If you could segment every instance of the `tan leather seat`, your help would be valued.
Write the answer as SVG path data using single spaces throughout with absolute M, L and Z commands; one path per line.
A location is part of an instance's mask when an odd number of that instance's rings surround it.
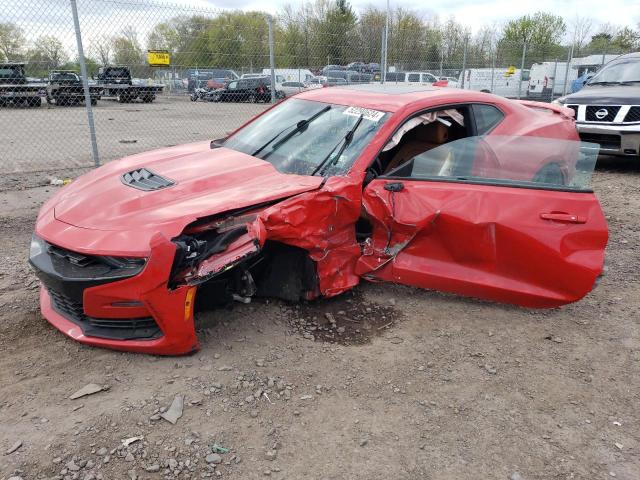
M 438 121 L 429 124 L 418 126 L 407 134 L 413 137 L 405 142 L 390 161 L 384 173 L 388 173 L 408 160 L 418 155 L 443 144 L 447 143 L 449 136 L 448 126 Z

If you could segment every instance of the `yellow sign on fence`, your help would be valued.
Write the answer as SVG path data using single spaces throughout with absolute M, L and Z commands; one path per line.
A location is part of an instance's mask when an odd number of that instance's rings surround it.
M 148 50 L 147 54 L 147 58 L 149 66 L 170 66 L 170 55 L 168 51 L 164 50 Z
M 504 76 L 507 77 L 514 75 L 516 71 L 516 67 L 514 66 L 509 66 L 506 71 L 505 70 Z

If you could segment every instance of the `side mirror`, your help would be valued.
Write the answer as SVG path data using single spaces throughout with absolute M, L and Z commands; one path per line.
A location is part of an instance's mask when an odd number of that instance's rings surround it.
M 215 149 L 223 147 L 228 137 L 226 137 L 217 139 L 211 141 L 210 145 L 210 149 Z

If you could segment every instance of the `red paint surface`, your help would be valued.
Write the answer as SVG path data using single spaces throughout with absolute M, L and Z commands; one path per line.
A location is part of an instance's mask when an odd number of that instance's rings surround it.
M 551 307 L 574 301 L 588 293 L 601 270 L 608 229 L 594 194 L 435 182 L 401 180 L 406 189 L 394 194 L 395 208 L 381 178 L 361 190 L 365 172 L 395 129 L 409 116 L 426 108 L 475 102 L 495 104 L 507 118 L 492 131 L 492 135 L 523 135 L 578 140 L 575 125 L 563 109 L 548 108 L 475 92 L 443 88 L 404 94 L 371 93 L 335 87 L 305 91 L 298 98 L 390 111 L 391 116 L 344 177 L 327 178 L 279 174 L 269 163 L 228 149 L 210 150 L 208 141 L 134 155 L 92 171 L 62 189 L 42 207 L 35 232 L 49 242 L 74 251 L 91 254 L 148 257 L 144 271 L 137 277 L 84 290 L 84 305 L 86 314 L 101 318 L 154 317 L 164 334 L 161 339 L 146 341 L 117 341 L 89 337 L 52 310 L 47 292 L 41 292 L 42 315 L 63 332 L 82 343 L 119 349 L 161 354 L 184 354 L 198 348 L 191 314 L 185 316 L 188 286 L 171 291 L 166 287 L 175 249 L 171 239 L 181 234 L 188 225 L 197 219 L 272 201 L 272 206 L 260 207 L 246 234 L 224 251 L 201 263 L 198 274 L 207 275 L 253 252 L 270 239 L 307 250 L 317 269 L 319 291 L 309 295 L 334 296 L 355 286 L 361 278 L 391 281 L 533 307 Z M 142 192 L 120 184 L 120 174 L 144 166 L 177 182 L 176 186 L 155 192 Z M 370 243 L 362 246 L 356 242 L 354 225 L 363 210 L 375 228 Z M 112 302 L 139 300 L 144 306 L 114 308 Z M 580 216 L 584 223 L 568 223 L 556 215 Z M 524 177 L 536 168 L 536 155 L 531 156 L 531 171 L 523 171 Z M 567 164 L 562 170 L 569 174 L 574 166 Z M 492 168 L 488 160 L 477 168 Z

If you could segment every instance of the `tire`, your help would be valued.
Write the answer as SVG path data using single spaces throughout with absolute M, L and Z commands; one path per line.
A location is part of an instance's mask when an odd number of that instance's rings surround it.
M 127 103 L 128 101 L 127 97 L 124 95 L 118 95 L 117 97 L 117 101 L 120 103 Z
M 92 106 L 96 106 L 97 104 L 97 100 L 96 98 L 92 98 L 90 99 L 90 103 Z
M 533 179 L 533 182 L 538 183 L 550 184 L 555 185 L 561 186 L 565 184 L 564 176 L 560 167 L 557 163 L 548 163 L 537 172 Z
M 192 102 L 196 102 L 198 98 L 197 97 L 196 95 L 192 94 L 191 96 L 190 94 L 190 99 Z
M 143 96 L 142 99 L 143 103 L 152 103 L 154 99 L 154 97 L 152 96 Z
M 54 103 L 54 99 L 48 95 L 46 97 L 46 103 L 50 105 Z
M 257 102 L 257 98 L 255 94 L 249 94 L 248 99 L 247 99 L 249 103 L 255 103 Z
M 32 97 L 27 100 L 27 106 L 30 108 L 36 108 L 41 107 L 42 103 L 42 101 L 40 97 Z

